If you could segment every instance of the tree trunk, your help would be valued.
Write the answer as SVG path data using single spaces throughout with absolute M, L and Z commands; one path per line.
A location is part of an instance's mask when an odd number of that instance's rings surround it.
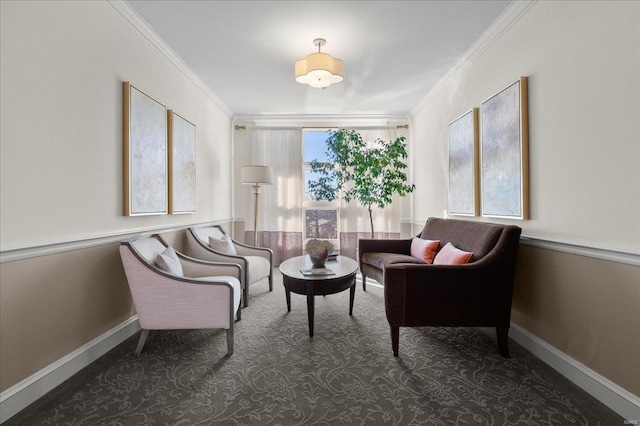
M 371 205 L 368 205 L 369 220 L 370 222 L 371 237 L 373 240 L 374 236 L 374 226 L 372 214 L 372 209 Z

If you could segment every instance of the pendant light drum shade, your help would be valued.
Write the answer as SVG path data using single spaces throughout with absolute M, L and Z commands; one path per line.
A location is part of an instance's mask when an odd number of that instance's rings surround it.
M 325 44 L 325 40 L 321 39 L 317 39 L 313 41 L 318 48 L 319 52 L 308 55 L 305 59 L 296 61 L 295 66 L 295 73 L 296 81 L 303 84 L 307 84 L 316 88 L 325 88 L 332 84 L 343 81 L 344 68 L 344 64 L 341 59 L 333 58 L 328 54 L 320 52 L 320 47 Z

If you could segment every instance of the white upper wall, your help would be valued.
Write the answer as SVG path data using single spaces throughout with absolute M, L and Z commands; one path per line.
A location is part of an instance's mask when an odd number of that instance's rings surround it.
M 1 1 L 1 10 L 1 170 L 1 240 L 3 249 L 146 229 L 231 218 L 231 119 L 211 100 L 157 51 L 105 2 L 85 1 L 64 2 L 58 1 Z M 130 217 L 123 216 L 122 101 L 122 81 L 129 81 L 135 86 L 196 125 L 197 149 L 197 214 Z
M 413 207 L 413 220 L 421 221 L 431 216 L 444 216 L 448 207 L 448 124 L 522 76 L 529 76 L 529 93 L 531 221 L 478 219 L 518 224 L 525 234 L 638 253 L 640 245 L 640 1 L 540 1 L 465 70 L 412 116 L 413 179 L 417 186 Z

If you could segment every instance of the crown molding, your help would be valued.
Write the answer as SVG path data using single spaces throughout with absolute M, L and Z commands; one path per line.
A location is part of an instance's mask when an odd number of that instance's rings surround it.
M 460 75 L 465 70 L 496 41 L 535 4 L 539 0 L 514 0 L 510 4 L 485 32 L 479 38 L 463 55 L 456 63 L 434 86 L 417 105 L 410 110 L 410 116 L 414 116 L 425 106 L 427 102 L 436 97 L 440 92 Z
M 325 115 L 321 114 L 317 115 L 310 115 L 236 115 L 233 119 L 233 124 L 242 123 L 250 123 L 258 127 L 281 127 L 285 126 L 314 127 L 369 126 L 387 126 L 394 123 L 409 124 L 409 114 L 385 114 L 369 115 L 359 114 Z
M 188 79 L 212 101 L 230 118 L 233 117 L 234 113 L 229 106 L 224 103 L 211 89 L 182 59 L 152 28 L 125 0 L 106 0 L 106 3 L 118 14 L 142 37 L 147 41 L 166 59 L 173 65 Z

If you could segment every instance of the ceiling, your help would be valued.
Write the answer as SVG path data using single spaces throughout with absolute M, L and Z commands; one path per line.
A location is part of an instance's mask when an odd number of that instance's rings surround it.
M 486 34 L 491 32 L 510 5 L 510 0 L 400 1 L 202 1 L 128 0 L 129 5 L 215 96 L 221 107 L 234 116 L 333 115 L 407 115 L 435 87 Z M 317 50 L 312 41 L 316 38 L 325 38 L 327 43 L 321 50 L 344 61 L 344 81 L 324 89 L 316 89 L 296 82 L 294 78 L 294 62 Z

